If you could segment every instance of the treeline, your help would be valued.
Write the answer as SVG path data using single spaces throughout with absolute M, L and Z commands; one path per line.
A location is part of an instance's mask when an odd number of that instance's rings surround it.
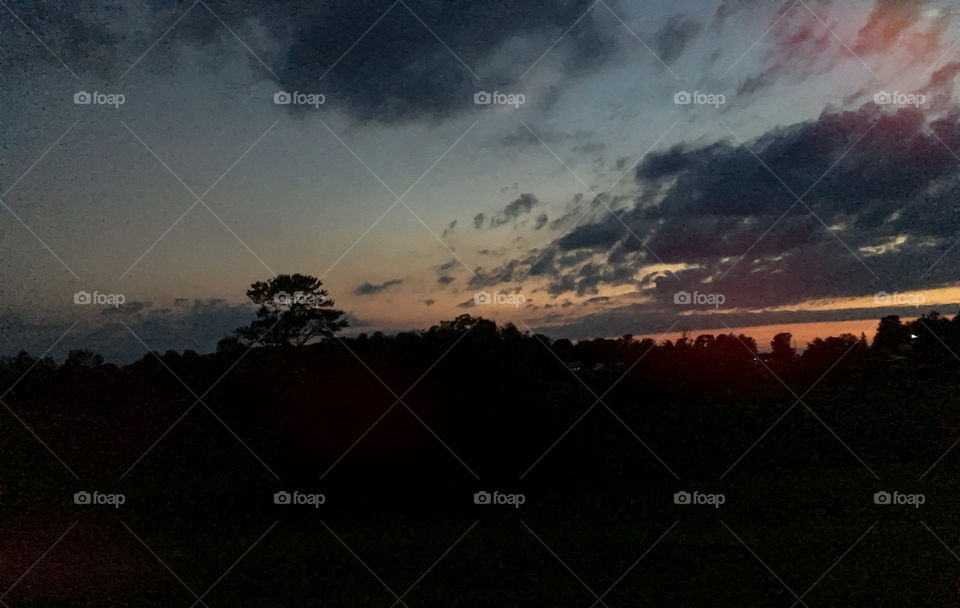
M 851 334 L 815 339 L 803 349 L 795 348 L 791 333 L 780 333 L 771 340 L 769 349 L 762 352 L 754 338 L 741 334 L 703 334 L 658 342 L 648 338 L 636 339 L 630 334 L 615 339 L 601 338 L 573 342 L 567 339 L 554 340 L 544 335 L 520 331 L 512 324 L 499 326 L 491 320 L 464 315 L 422 331 L 362 333 L 355 337 L 327 336 L 320 342 L 293 346 L 274 341 L 267 345 L 259 343 L 243 344 L 231 336 L 221 341 L 217 354 L 203 355 L 191 350 L 146 353 L 141 360 L 127 366 L 134 369 L 153 365 L 157 360 L 177 367 L 198 365 L 230 355 L 241 356 L 247 348 L 270 349 L 282 352 L 334 349 L 358 353 L 392 355 L 415 359 L 472 333 L 469 343 L 474 350 L 494 343 L 529 346 L 537 343 L 551 351 L 573 371 L 591 373 L 633 364 L 650 366 L 656 363 L 695 369 L 709 367 L 717 377 L 746 373 L 757 368 L 767 367 L 775 371 L 804 370 L 812 372 L 823 371 L 839 359 L 881 361 L 902 360 L 922 365 L 942 363 L 949 366 L 960 351 L 960 313 L 951 319 L 932 312 L 905 324 L 896 314 L 882 318 L 871 342 L 864 334 L 857 336 Z M 50 356 L 39 360 L 23 350 L 15 357 L 0 358 L 0 373 L 8 386 L 28 370 L 34 379 L 48 377 L 53 373 L 118 367 L 91 350 L 79 349 L 71 351 L 60 365 Z
M 0 384 L 13 388 L 3 400 L 49 441 L 80 435 L 99 452 L 83 450 L 77 461 L 98 458 L 118 475 L 191 407 L 199 410 L 165 440 L 186 470 L 221 457 L 236 458 L 238 444 L 203 409 L 208 408 L 259 456 L 290 476 L 351 482 L 374 477 L 387 483 L 480 478 L 536 481 L 563 487 L 633 476 L 669 482 L 671 475 L 658 458 L 689 475 L 719 475 L 793 406 L 797 419 L 779 426 L 771 441 L 761 443 L 737 470 L 857 465 L 849 451 L 868 461 L 930 465 L 960 433 L 960 405 L 954 388 L 960 371 L 960 316 L 949 319 L 932 314 L 905 324 L 895 317 L 881 319 L 874 340 L 848 335 L 817 339 L 800 353 L 791 348 L 789 334 L 777 335 L 769 352 L 760 352 L 754 340 L 742 335 L 705 335 L 660 343 L 628 337 L 572 342 L 521 332 L 515 327 L 465 315 L 423 331 L 327 338 L 314 344 L 247 348 L 229 343 L 219 353 L 149 353 L 133 364 L 118 367 L 87 351 L 72 351 L 63 364 L 23 354 L 0 364 Z M 206 433 L 212 443 L 194 444 L 189 432 Z M 846 450 L 824 425 L 851 446 Z

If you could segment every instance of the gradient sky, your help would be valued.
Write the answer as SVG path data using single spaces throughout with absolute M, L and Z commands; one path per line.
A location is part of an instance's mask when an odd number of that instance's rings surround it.
M 152 348 L 211 350 L 219 337 L 253 317 L 245 287 L 279 272 L 319 275 L 357 331 L 423 328 L 466 312 L 569 338 L 767 326 L 757 337 L 794 325 L 802 339 L 872 326 L 885 313 L 915 316 L 934 308 L 953 315 L 960 300 L 960 110 L 956 79 L 960 66 L 959 20 L 947 2 L 558 1 L 453 3 L 419 0 L 303 4 L 288 2 L 75 2 L 59 4 L 7 0 L 0 12 L 0 198 L 0 355 L 25 349 L 39 355 L 71 328 L 51 354 L 86 346 L 123 361 L 141 356 L 144 349 L 123 323 Z M 73 304 L 76 291 L 125 294 L 120 309 Z M 278 90 L 324 94 L 321 107 L 273 103 Z M 522 107 L 474 104 L 478 90 L 524 95 Z M 121 107 L 74 104 L 77 91 L 123 94 Z M 523 295 L 522 306 L 474 304 L 477 291 Z M 723 105 L 676 104 L 678 91 L 724 95 Z M 675 293 L 722 294 L 722 305 L 676 304 Z M 894 104 L 876 104 L 879 92 L 904 93 Z M 901 303 L 875 299 L 877 292 L 901 293 Z

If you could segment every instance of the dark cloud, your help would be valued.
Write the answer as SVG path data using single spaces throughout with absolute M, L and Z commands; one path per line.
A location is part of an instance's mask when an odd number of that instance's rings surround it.
M 304 3 L 292 0 L 272 0 L 255 4 L 234 0 L 205 4 L 165 1 L 104 3 L 82 0 L 66 3 L 11 2 L 11 8 L 75 71 L 92 73 L 112 83 L 175 22 L 177 26 L 156 49 L 175 61 L 206 45 L 222 45 L 227 39 L 255 70 L 278 80 L 277 87 L 287 90 L 320 90 L 329 102 L 361 119 L 387 122 L 431 119 L 476 110 L 471 98 L 478 89 L 501 90 L 516 83 L 521 73 L 558 40 L 545 64 L 555 61 L 570 78 L 599 67 L 617 50 L 615 30 L 607 13 L 594 10 L 578 23 L 578 27 L 563 35 L 592 6 L 590 0 L 560 0 L 556 2 L 484 0 L 463 3 L 429 0 L 393 4 L 379 0 Z M 3 65 L 46 64 L 55 61 L 30 33 L 11 18 L 0 53 Z M 234 32 L 252 52 L 245 54 L 229 31 Z M 499 60 L 509 44 L 510 62 Z
M 601 223 L 596 223 L 578 227 L 558 241 L 558 246 L 564 250 L 570 250 L 596 248 L 606 248 L 612 242 L 616 242 L 625 236 L 626 230 L 623 226 L 615 222 L 606 221 Z
M 523 269 L 524 263 L 519 260 L 514 259 L 509 261 L 502 265 L 488 271 L 482 267 L 478 267 L 469 282 L 469 287 L 485 287 L 520 279 L 524 274 Z M 527 264 L 532 263 L 532 260 L 528 258 Z
M 87 0 L 78 0 L 67 4 L 27 3 L 10 3 L 3 32 L 4 43 L 0 48 L 0 63 L 7 65 L 47 64 L 53 61 L 57 69 L 69 73 L 52 56 L 51 51 L 75 72 L 90 72 L 105 81 L 114 80 L 132 63 L 137 54 L 133 49 L 145 49 L 158 38 L 182 9 L 177 3 L 155 2 L 147 9 L 150 19 L 135 23 L 137 5 L 133 3 L 105 8 L 104 3 Z M 40 45 L 29 30 L 34 30 L 43 41 Z M 16 13 L 16 20 L 9 11 Z
M 291 41 L 285 53 L 271 57 L 283 85 L 290 88 L 321 87 L 326 94 L 360 118 L 391 122 L 399 120 L 442 117 L 473 109 L 472 94 L 480 88 L 494 89 L 514 83 L 525 68 L 533 62 L 590 7 L 589 0 L 563 0 L 546 5 L 532 0 L 505 3 L 500 0 L 481 0 L 457 4 L 436 0 L 392 4 L 378 0 L 357 0 L 345 3 L 306 3 L 283 0 L 255 6 L 238 2 L 216 3 L 215 10 L 234 30 L 253 20 L 280 42 Z M 552 51 L 564 59 L 564 68 L 572 75 L 594 68 L 616 49 L 609 28 L 596 26 L 589 16 Z M 527 43 L 511 46 L 512 62 L 491 61 L 508 41 L 523 40 Z M 193 35 L 213 35 L 208 30 Z M 215 21 L 209 28 L 221 27 Z
M 179 304 L 172 308 L 158 308 L 148 302 L 143 302 L 138 311 L 129 310 L 122 320 L 150 349 L 158 352 L 192 350 L 202 353 L 213 352 L 218 341 L 238 327 L 246 325 L 254 318 L 256 308 L 249 304 L 232 304 L 219 299 L 191 300 L 178 299 Z M 143 357 L 148 351 L 112 314 L 101 324 L 93 326 L 79 325 L 67 333 L 49 355 L 61 361 L 71 349 L 89 349 L 103 355 L 107 361 L 126 363 Z M 70 323 L 42 322 L 29 320 L 10 312 L 0 315 L 0 356 L 10 356 L 23 349 L 35 355 L 44 352 L 69 328 Z
M 755 0 L 721 0 L 714 16 L 713 26 L 718 26 L 723 25 L 730 16 L 749 6 L 756 6 Z M 790 5 L 790 2 L 780 3 L 783 4 Z
M 584 212 L 583 208 L 579 203 L 575 203 L 562 215 L 558 218 L 556 218 L 549 223 L 550 230 L 571 229 L 576 221 L 581 218 Z M 578 202 L 582 197 L 578 194 L 577 197 Z
M 953 150 L 960 150 L 960 113 L 928 116 L 913 108 L 893 111 L 869 103 L 856 110 L 825 113 L 817 120 L 775 129 L 746 145 L 727 141 L 697 147 L 684 145 L 650 155 L 636 168 L 637 191 L 633 205 L 614 214 L 606 213 L 566 233 L 545 255 L 533 251 L 491 269 L 480 269 L 471 284 L 490 286 L 528 276 L 548 277 L 547 293 L 595 294 L 604 286 L 647 285 L 659 302 L 670 302 L 675 291 L 722 291 L 731 305 L 750 307 L 783 305 L 815 298 L 861 296 L 880 291 L 932 288 L 952 282 L 960 272 L 960 256 L 948 256 L 936 263 L 957 237 L 960 224 L 960 184 Z M 637 268 L 662 263 L 679 265 L 682 269 L 652 277 L 636 277 Z M 798 204 L 794 194 L 806 196 Z
M 506 206 L 490 219 L 490 227 L 493 228 L 499 227 L 514 221 L 522 215 L 528 214 L 539 201 L 533 194 L 524 193 L 517 198 L 506 205 Z
M 662 61 L 669 65 L 679 58 L 689 43 L 698 36 L 702 28 L 699 22 L 684 16 L 673 16 L 666 23 L 653 37 L 654 48 Z
M 791 324 L 848 321 L 874 321 L 893 313 L 908 318 L 935 311 L 951 315 L 956 313 L 958 304 L 935 306 L 892 308 L 853 308 L 829 311 L 797 310 L 770 312 L 726 312 L 719 314 L 714 312 L 700 311 L 685 315 L 675 324 L 678 318 L 674 310 L 655 309 L 643 304 L 633 304 L 606 310 L 577 318 L 548 315 L 530 322 L 531 330 L 555 338 L 588 339 L 602 336 L 611 337 L 629 333 L 633 335 L 642 334 L 657 336 L 672 326 L 676 332 L 687 331 L 692 332 L 691 338 L 696 337 L 696 332 L 727 333 L 726 327 L 746 327 L 773 324 Z
M 601 304 L 605 304 L 611 302 L 612 298 L 605 296 L 596 296 L 598 297 L 593 297 L 583 302 L 583 305 Z
M 454 276 L 450 276 L 449 271 L 458 266 L 460 262 L 455 258 L 447 262 L 433 268 L 437 274 L 437 284 L 445 286 L 451 284 L 456 280 Z
M 537 216 L 534 227 L 535 230 L 540 230 L 548 223 L 549 219 L 547 214 L 541 214 Z
M 378 294 L 394 286 L 401 284 L 404 280 L 400 279 L 393 279 L 379 284 L 374 284 L 367 282 L 365 282 L 355 288 L 353 292 L 355 295 L 362 296 Z
M 446 229 L 445 228 L 440 238 L 446 238 L 450 234 L 454 232 L 458 220 L 454 220 L 449 223 Z
M 482 228 L 486 217 L 484 213 L 479 213 L 474 216 L 473 221 L 474 228 L 478 230 Z

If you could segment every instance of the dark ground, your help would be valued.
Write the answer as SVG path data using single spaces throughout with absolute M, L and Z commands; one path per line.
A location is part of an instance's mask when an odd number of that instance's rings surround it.
M 440 606 L 955 606 L 960 598 L 960 449 L 950 449 L 960 438 L 960 360 L 960 321 L 927 317 L 908 327 L 891 325 L 870 345 L 850 336 L 814 344 L 801 356 L 754 353 L 750 341 L 730 336 L 664 345 L 622 340 L 553 343 L 464 317 L 424 333 L 334 341 L 309 347 L 158 355 L 119 369 L 77 352 L 62 366 L 24 356 L 0 368 L 6 410 L 0 416 L 0 597 L 8 608 L 51 606 Z M 274 505 L 274 492 L 324 493 L 325 505 Z M 123 493 L 123 506 L 75 505 L 74 492 Z M 475 505 L 474 492 L 523 493 L 523 506 Z M 676 491 L 721 493 L 723 506 L 673 504 Z M 874 504 L 877 491 L 924 495 L 920 507 Z

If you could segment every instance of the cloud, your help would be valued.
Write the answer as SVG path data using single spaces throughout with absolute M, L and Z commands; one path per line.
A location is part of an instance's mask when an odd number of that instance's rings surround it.
M 441 0 L 389 5 L 377 0 L 356 0 L 346 3 L 307 3 L 282 0 L 251 10 L 247 4 L 237 1 L 216 4 L 215 11 L 232 29 L 241 31 L 253 20 L 286 50 L 268 57 L 281 77 L 280 86 L 299 90 L 320 84 L 326 95 L 360 119 L 387 122 L 441 118 L 476 109 L 471 97 L 478 88 L 500 89 L 517 81 L 517 65 L 530 65 L 589 8 L 590 0 L 564 0 L 547 6 L 532 0 L 506 3 L 501 0 L 479 0 L 457 5 Z M 610 28 L 597 26 L 589 15 L 571 35 L 565 36 L 549 56 L 571 76 L 596 67 L 617 49 Z M 195 39 L 205 40 L 210 31 L 192 32 Z M 512 62 L 497 59 L 508 48 Z M 221 27 L 215 20 L 208 20 L 210 30 Z
M 478 230 L 481 229 L 485 221 L 485 217 L 486 217 L 484 213 L 479 213 L 474 216 L 473 221 L 474 228 Z
M 842 43 L 834 38 L 829 29 L 823 26 L 819 19 L 808 11 L 790 9 L 787 15 L 771 15 L 771 24 L 782 17 L 780 23 L 770 31 L 760 52 L 761 62 L 765 67 L 759 72 L 746 77 L 737 87 L 734 99 L 744 103 L 757 93 L 783 80 L 794 82 L 804 80 L 831 71 L 840 60 L 849 57 Z M 796 61 L 799 56 L 804 61 Z
M 454 220 L 449 223 L 446 229 L 442 232 L 441 238 L 446 238 L 450 234 L 454 232 L 458 220 Z
M 392 287 L 402 283 L 404 279 L 392 279 L 379 284 L 373 284 L 369 282 L 364 282 L 356 287 L 353 292 L 355 295 L 362 296 L 373 295 L 378 294 Z
M 843 62 L 853 61 L 859 64 L 865 78 L 883 66 L 885 80 L 915 76 L 917 65 L 930 65 L 947 50 L 943 43 L 943 35 L 949 20 L 947 14 L 929 18 L 927 8 L 936 8 L 937 4 L 927 0 L 878 0 L 868 14 L 855 3 L 846 9 L 842 4 L 828 1 L 808 7 L 789 2 L 781 3 L 769 16 L 771 27 L 763 44 L 757 51 L 763 70 L 745 77 L 737 86 L 734 100 L 744 106 L 755 95 L 777 84 L 806 82 L 810 79 L 829 72 Z M 756 11 L 756 4 L 745 0 L 723 0 L 713 24 L 718 25 L 735 12 Z M 853 18 L 864 19 L 851 47 L 836 37 L 837 21 L 848 22 Z M 872 57 L 882 57 L 883 65 L 878 61 Z
M 88 0 L 79 0 L 60 7 L 30 3 L 16 4 L 10 7 L 28 27 L 19 26 L 18 20 L 11 20 L 18 26 L 5 29 L 6 42 L 2 51 L 3 63 L 47 63 L 51 56 L 44 46 L 48 47 L 69 66 L 88 65 L 97 68 L 110 68 L 102 77 L 119 76 L 115 72 L 116 66 L 122 64 L 127 51 L 160 36 L 164 28 L 158 29 L 155 34 L 148 28 L 135 26 L 139 7 L 134 3 L 107 8 L 101 3 Z M 156 4 L 151 11 L 151 23 L 159 24 L 178 12 L 178 7 Z M 39 32 L 45 45 L 38 44 L 28 28 Z M 132 35 L 123 35 L 124 30 Z
M 603 336 L 614 336 L 626 334 L 644 334 L 657 336 L 671 326 L 678 332 L 686 330 L 696 337 L 699 332 L 726 333 L 725 327 L 746 327 L 767 325 L 815 323 L 871 320 L 878 320 L 886 315 L 895 314 L 905 317 L 914 317 L 936 310 L 943 312 L 956 306 L 927 306 L 919 308 L 908 307 L 900 308 L 872 307 L 825 311 L 797 310 L 758 313 L 745 311 L 718 314 L 707 312 L 699 312 L 689 315 L 684 315 L 676 325 L 677 317 L 674 311 L 665 310 L 661 307 L 655 309 L 643 304 L 633 304 L 609 309 L 576 318 L 572 318 L 553 313 L 529 322 L 532 330 L 553 338 L 588 339 Z
M 213 352 L 218 341 L 239 327 L 247 325 L 255 316 L 255 307 L 248 303 L 234 304 L 218 299 L 185 300 L 178 299 L 179 304 L 171 308 L 157 308 L 153 302 L 142 302 L 136 311 L 128 308 L 122 322 L 152 350 L 163 352 L 170 350 L 182 351 L 188 349 L 203 353 Z M 147 349 L 113 315 L 98 318 L 102 321 L 94 324 L 81 324 L 66 333 L 69 323 L 30 320 L 11 312 L 0 315 L 0 356 L 10 356 L 23 349 L 36 356 L 42 353 L 62 335 L 65 335 L 49 355 L 61 361 L 71 349 L 88 349 L 103 355 L 107 361 L 126 363 L 136 360 L 147 354 Z
M 577 226 L 542 253 L 534 249 L 491 268 L 479 268 L 470 285 L 487 287 L 531 277 L 547 278 L 546 291 L 556 297 L 566 293 L 594 296 L 605 287 L 635 286 L 663 304 L 678 290 L 725 293 L 730 306 L 750 308 L 785 305 L 815 298 L 859 296 L 879 291 L 915 290 L 953 283 L 960 274 L 960 256 L 942 256 L 955 241 L 960 222 L 960 183 L 953 151 L 960 150 L 960 110 L 943 115 L 905 107 L 895 111 L 869 103 L 855 110 L 826 111 L 818 120 L 773 129 L 745 145 L 735 140 L 696 146 L 686 144 L 648 155 L 636 169 L 633 204 L 613 214 L 606 213 Z M 645 277 L 640 268 L 670 264 L 674 270 Z
M 864 56 L 889 53 L 895 45 L 902 47 L 910 36 L 910 30 L 921 21 L 925 8 L 935 4 L 924 0 L 878 0 L 866 23 L 859 31 L 852 52 Z M 915 40 L 921 40 L 923 48 L 917 49 L 923 54 L 933 53 L 938 46 L 938 39 L 945 21 L 945 17 L 935 22 L 936 36 L 918 36 Z
M 283 0 L 253 6 L 239 0 L 227 0 L 210 5 L 208 11 L 194 9 L 182 19 L 191 3 L 125 1 L 108 3 L 79 0 L 63 5 L 46 6 L 41 3 L 15 3 L 14 10 L 66 64 L 112 81 L 175 22 L 177 27 L 159 48 L 175 61 L 186 61 L 229 39 L 233 51 L 239 47 L 233 33 L 250 49 L 249 62 L 267 78 L 278 76 L 277 88 L 303 91 L 319 89 L 328 100 L 362 121 L 434 120 L 476 110 L 471 97 L 479 88 L 502 89 L 515 83 L 525 66 L 532 66 L 550 45 L 557 43 L 539 67 L 569 78 L 595 70 L 618 51 L 616 31 L 600 10 L 587 13 L 591 0 L 561 0 L 547 5 L 534 0 L 480 0 L 459 4 L 436 0 L 392 4 L 376 0 L 307 3 Z M 3 61 L 12 65 L 49 64 L 51 57 L 26 29 L 15 24 L 1 52 Z M 305 111 L 292 103 L 289 111 Z M 574 22 L 578 28 L 564 36 Z
M 570 229 L 581 219 L 584 213 L 583 207 L 581 203 L 583 197 L 581 192 L 574 196 L 573 202 L 568 207 L 567 211 L 558 218 L 556 218 L 549 223 L 549 228 L 554 231 L 564 229 Z M 594 201 L 593 206 L 599 205 L 597 201 Z
M 688 17 L 682 16 L 675 16 L 668 19 L 665 25 L 654 35 L 653 44 L 659 58 L 668 65 L 673 64 L 680 56 L 690 42 L 698 36 L 702 29 L 700 23 Z
M 718 26 L 723 25 L 729 17 L 742 10 L 747 7 L 754 7 L 756 3 L 752 0 L 721 0 L 720 4 L 717 9 L 714 18 L 713 25 Z M 781 2 L 781 6 L 778 13 L 784 10 L 792 4 L 791 2 Z
M 502 226 L 515 220 L 522 215 L 528 214 L 531 210 L 539 201 L 533 194 L 525 193 L 509 203 L 494 216 L 490 220 L 490 227 L 494 228 Z
M 454 282 L 457 279 L 449 274 L 451 270 L 459 265 L 459 261 L 455 258 L 443 264 L 433 267 L 433 269 L 437 274 L 437 284 L 445 286 Z
M 583 302 L 583 305 L 600 304 L 605 304 L 611 302 L 613 298 L 606 296 L 596 296 L 589 299 Z
M 482 267 L 478 267 L 475 271 L 474 276 L 470 278 L 469 287 L 482 287 L 491 286 L 522 278 L 523 263 L 519 260 L 515 259 L 507 262 L 489 271 L 486 270 Z

